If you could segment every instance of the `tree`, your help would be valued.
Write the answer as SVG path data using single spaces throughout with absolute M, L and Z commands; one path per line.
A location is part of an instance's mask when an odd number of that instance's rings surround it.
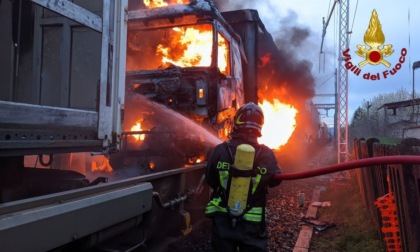
M 351 122 L 349 129 L 349 133 L 350 139 L 363 137 L 370 136 L 371 134 L 371 129 L 370 131 L 371 124 L 367 115 L 367 109 L 364 108 L 359 106 L 354 113 Z
M 376 95 L 370 100 L 364 100 L 361 106 L 358 107 L 354 113 L 352 119 L 350 123 L 349 131 L 349 135 L 350 139 L 363 137 L 366 139 L 372 137 L 379 137 L 379 123 L 385 123 L 380 120 L 378 110 L 385 104 L 400 101 L 411 100 L 411 95 L 408 91 L 402 88 L 394 92 Z M 401 120 L 407 116 L 412 114 L 413 112 L 411 107 L 406 108 L 408 109 L 403 110 L 401 114 L 397 115 Z

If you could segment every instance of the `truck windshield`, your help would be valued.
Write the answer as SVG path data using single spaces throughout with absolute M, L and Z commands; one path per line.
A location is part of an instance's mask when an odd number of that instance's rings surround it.
M 177 27 L 168 27 L 156 29 L 129 31 L 127 42 L 127 71 L 162 69 L 172 66 L 185 67 L 207 67 L 211 65 L 212 59 L 213 31 L 211 23 Z M 226 71 L 227 64 L 221 63 L 227 59 L 228 51 L 227 40 L 220 35 L 218 36 L 219 52 L 219 68 L 222 72 Z

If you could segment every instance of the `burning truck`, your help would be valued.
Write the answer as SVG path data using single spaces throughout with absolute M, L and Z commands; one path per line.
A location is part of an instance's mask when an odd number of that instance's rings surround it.
M 117 164 L 125 163 L 128 152 L 138 157 L 140 152 L 147 156 L 145 167 L 155 167 L 147 164 L 154 155 L 153 164 L 161 163 L 157 166 L 178 167 L 204 161 L 211 147 L 206 139 L 201 140 L 200 133 L 190 136 L 192 132 L 185 132 L 182 120 L 169 122 L 158 112 L 151 112 L 150 106 L 144 106 L 145 103 L 140 101 L 139 95 L 179 113 L 214 134 L 218 139 L 227 139 L 233 125 L 233 117 L 237 109 L 246 101 L 245 90 L 248 86 L 244 85 L 242 63 L 246 56 L 243 50 L 241 39 L 224 19 L 212 3 L 207 1 L 195 1 L 189 4 L 162 6 L 151 6 L 145 1 L 128 12 L 127 58 L 125 120 L 126 126 L 135 125 L 142 130 L 144 144 L 138 147 L 139 139 L 133 134 L 128 134 L 122 151 L 113 156 L 118 162 L 111 161 L 118 170 Z M 159 144 L 153 144 L 156 134 L 165 137 L 165 146 L 172 145 L 176 147 L 171 150 L 166 150 L 159 158 L 154 154 L 163 147 Z
M 191 132 L 185 132 L 186 127 L 182 127 L 182 120 L 171 122 L 157 110 L 151 109 L 140 97 L 145 97 L 177 112 L 213 133 L 221 140 L 227 139 L 233 126 L 233 117 L 239 107 L 248 102 L 260 103 L 262 107 L 283 105 L 282 112 L 289 112 L 290 118 L 284 124 L 289 129 L 276 128 L 266 134 L 269 138 L 277 133 L 286 132 L 283 141 L 275 137 L 273 149 L 286 143 L 294 129 L 297 110 L 292 107 L 275 100 L 271 104 L 258 97 L 260 91 L 258 86 L 262 79 L 259 74 L 273 67 L 269 62 L 270 56 L 278 53 L 271 35 L 268 33 L 255 10 L 243 10 L 220 13 L 211 1 L 192 1 L 191 3 L 171 5 L 165 2 L 159 4 L 148 1 L 132 1 L 128 13 L 127 58 L 126 70 L 125 137 L 123 141 L 122 151 L 111 157 L 112 166 L 117 169 L 138 165 L 155 169 L 158 162 L 160 167 L 178 167 L 203 161 L 214 143 L 196 133 L 190 138 Z M 173 151 L 162 151 L 162 146 L 156 140 L 156 134 L 166 137 L 165 146 L 174 145 Z M 267 112 L 267 126 L 270 119 Z

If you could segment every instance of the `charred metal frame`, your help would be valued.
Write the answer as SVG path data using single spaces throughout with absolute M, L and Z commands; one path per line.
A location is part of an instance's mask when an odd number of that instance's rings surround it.
M 196 92 L 195 93 L 196 99 L 195 103 L 183 104 L 179 106 L 181 111 L 189 113 L 193 116 L 197 116 L 205 120 L 221 135 L 224 128 L 229 126 L 227 119 L 232 118 L 236 108 L 242 105 L 243 101 L 243 96 L 238 94 L 242 88 L 236 88 L 237 85 L 242 85 L 242 72 L 238 76 L 233 74 L 232 63 L 232 46 L 245 59 L 245 55 L 240 37 L 225 20 L 221 13 L 209 2 L 205 1 L 199 1 L 186 5 L 171 6 L 153 9 L 130 10 L 128 13 L 128 31 L 154 29 L 166 27 L 198 24 L 211 23 L 213 27 L 213 54 L 212 61 L 209 67 L 202 67 L 186 68 L 181 71 L 177 69 L 165 70 L 168 73 L 174 74 L 174 79 L 180 80 L 181 75 L 186 78 L 196 78 L 195 85 Z M 127 86 L 137 83 L 142 83 L 143 86 L 156 86 L 153 92 L 141 94 L 151 99 L 155 99 L 162 103 L 166 101 L 156 96 L 158 88 L 159 78 L 162 78 L 162 70 L 157 70 L 132 71 L 127 73 Z M 217 69 L 218 57 L 214 52 L 218 50 L 217 45 L 217 40 L 218 32 L 229 42 L 229 61 L 230 73 L 226 75 L 226 79 L 219 74 Z M 198 99 L 199 95 L 198 90 L 200 87 L 206 90 L 205 94 L 205 99 Z M 236 98 L 232 101 L 227 98 L 225 94 L 234 92 Z M 198 79 L 206 75 L 207 83 Z M 218 81 L 218 86 L 214 87 L 214 81 Z M 191 105 L 191 108 L 185 109 L 185 105 Z M 219 96 L 220 92 L 224 94 Z

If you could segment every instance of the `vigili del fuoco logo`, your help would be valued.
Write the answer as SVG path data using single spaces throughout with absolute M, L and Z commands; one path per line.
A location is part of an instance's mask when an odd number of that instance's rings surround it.
M 392 44 L 388 44 L 384 45 L 385 41 L 385 37 L 376 10 L 373 10 L 370 20 L 368 28 L 365 33 L 364 40 L 365 45 L 358 44 L 355 53 L 363 59 L 359 63 L 355 64 L 351 61 L 350 48 L 346 49 L 342 54 L 344 58 L 346 68 L 357 76 L 359 76 L 362 72 L 363 67 L 368 64 L 375 66 L 382 65 L 388 68 L 387 70 L 375 73 L 366 72 L 361 75 L 365 79 L 374 81 L 388 78 L 388 77 L 396 74 L 401 69 L 402 65 L 405 61 L 405 57 L 407 54 L 407 48 L 401 48 L 400 55 L 398 62 L 391 67 L 391 63 L 386 59 L 395 52 L 392 48 Z

